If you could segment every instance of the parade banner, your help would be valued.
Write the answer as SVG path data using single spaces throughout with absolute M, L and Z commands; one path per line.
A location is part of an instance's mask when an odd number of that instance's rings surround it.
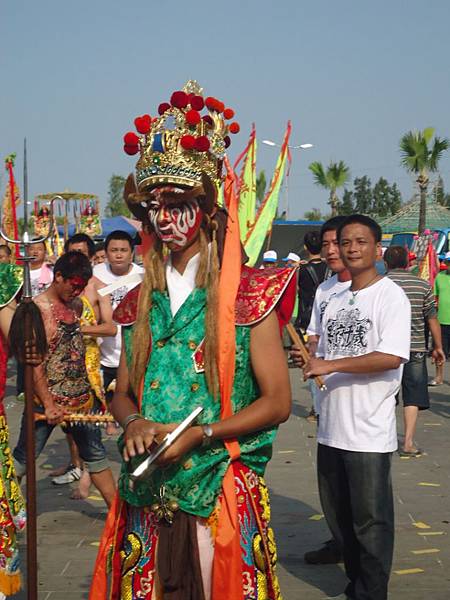
M 267 235 L 270 232 L 273 220 L 276 216 L 278 205 L 280 189 L 284 173 L 289 157 L 289 150 L 288 146 L 291 130 L 291 124 L 289 120 L 287 127 L 283 143 L 280 152 L 274 174 L 265 197 L 259 208 L 254 222 L 248 230 L 244 242 L 244 248 L 249 259 L 247 264 L 253 267 L 258 258 Z
M 240 175 L 238 181 L 238 213 L 240 233 L 241 240 L 245 240 L 249 229 L 255 221 L 256 203 L 256 158 L 257 146 L 255 125 L 253 124 L 248 144 L 244 151 L 237 160 L 234 165 L 235 172 L 242 159 L 244 159 Z
M 6 235 L 11 239 L 18 239 L 18 228 L 16 207 L 20 203 L 19 194 L 19 190 L 15 180 L 13 168 L 16 155 L 17 154 L 13 153 L 5 158 L 5 167 L 8 174 L 8 182 L 2 204 L 2 221 L 1 226 Z M 19 255 L 19 246 L 15 246 L 15 251 L 16 259 Z
M 434 281 L 439 271 L 438 268 L 438 264 L 439 262 L 437 257 L 436 252 L 431 241 L 428 241 L 428 245 L 426 253 L 422 261 L 420 262 L 418 276 L 429 283 L 432 288 L 434 285 Z

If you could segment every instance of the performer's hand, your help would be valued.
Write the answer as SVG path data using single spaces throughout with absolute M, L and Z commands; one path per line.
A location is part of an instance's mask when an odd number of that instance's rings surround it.
M 202 443 L 203 437 L 203 432 L 200 426 L 194 426 L 187 429 L 161 456 L 157 461 L 157 465 L 164 466 L 176 463 L 180 461 L 186 453 Z
M 154 442 L 160 443 L 166 434 L 172 431 L 176 428 L 177 424 L 161 424 L 142 418 L 131 422 L 126 428 L 124 436 L 124 442 L 123 457 L 126 462 L 137 455 L 141 455 L 148 451 Z
M 302 353 L 300 349 L 297 345 L 293 344 L 291 347 L 290 352 L 290 356 L 292 359 L 296 367 L 301 368 L 303 368 L 305 362 L 303 358 Z
M 434 348 L 431 355 L 432 361 L 434 363 L 438 366 L 440 366 L 444 364 L 446 360 L 445 354 L 444 353 L 442 347 L 438 347 L 440 348 Z
M 57 425 L 63 421 L 66 414 L 65 410 L 61 407 L 54 403 L 53 403 L 45 407 L 45 414 L 47 421 L 49 425 Z
M 329 361 L 327 361 L 321 358 L 310 358 L 305 364 L 303 368 L 304 376 L 305 380 L 312 377 L 318 376 L 325 375 L 330 373 Z

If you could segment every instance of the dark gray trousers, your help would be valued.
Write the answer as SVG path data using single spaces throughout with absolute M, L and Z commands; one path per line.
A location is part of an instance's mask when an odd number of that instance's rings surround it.
M 392 453 L 358 452 L 343 450 L 319 444 L 317 461 L 319 493 L 326 520 L 332 533 L 342 550 L 346 572 L 350 581 L 345 593 L 354 600 L 386 600 L 393 555 L 394 535 L 394 514 L 391 478 L 391 467 Z

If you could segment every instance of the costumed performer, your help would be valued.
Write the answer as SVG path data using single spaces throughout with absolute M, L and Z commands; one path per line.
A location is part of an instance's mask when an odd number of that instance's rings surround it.
M 124 194 L 129 207 L 154 239 L 146 255 L 143 284 L 131 290 L 116 310 L 113 318 L 123 326 L 123 343 L 116 390 L 110 409 L 125 431 L 120 442 L 124 460 L 119 482 L 119 495 L 106 522 L 89 599 L 240 600 L 273 600 L 281 598 L 275 569 L 276 549 L 270 519 L 269 495 L 263 477 L 278 425 L 290 416 L 291 392 L 275 307 L 293 280 L 291 306 L 295 299 L 295 269 L 274 269 L 262 272 L 243 266 L 237 226 L 237 207 L 228 205 L 230 216 L 215 204 L 228 135 L 239 127 L 225 123 L 234 113 L 215 98 L 204 99 L 199 85 L 192 81 L 159 107 L 160 118 L 140 117 L 135 122 L 142 138 L 130 133 L 125 136 L 126 152 L 141 152 L 135 179 L 129 176 Z M 158 440 L 184 419 L 198 406 L 204 407 L 197 424 L 191 427 L 165 452 L 150 477 L 130 488 L 129 466 Z M 227 346 L 235 348 L 228 369 L 223 369 Z M 229 312 L 225 300 L 235 284 Z M 106 559 L 113 569 L 107 582 Z M 230 251 L 232 230 L 236 234 L 234 247 Z M 226 325 L 230 325 L 231 337 L 226 339 Z M 206 105 L 207 115 L 199 114 Z
M 8 351 L 7 346 L 7 340 L 11 323 L 16 305 L 16 297 L 22 286 L 23 271 L 21 267 L 10 264 L 0 264 L 0 599 L 16 594 L 21 589 L 21 579 L 16 534 L 25 527 L 25 510 L 24 501 L 17 481 L 9 443 L 9 434 L 3 402 L 6 384 Z

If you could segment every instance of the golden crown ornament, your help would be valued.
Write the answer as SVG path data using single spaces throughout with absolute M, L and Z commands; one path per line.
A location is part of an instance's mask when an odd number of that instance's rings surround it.
M 224 103 L 213 97 L 204 98 L 202 89 L 196 81 L 189 80 L 183 89 L 173 93 L 170 100 L 159 105 L 158 109 L 159 117 L 153 117 L 147 114 L 136 118 L 134 122 L 138 135 L 132 131 L 124 135 L 124 150 L 128 155 L 141 154 L 136 166 L 136 182 L 139 191 L 149 190 L 153 187 L 166 184 L 181 186 L 195 187 L 202 184 L 202 173 L 206 173 L 218 187 L 222 178 L 222 166 L 226 149 L 230 144 L 229 134 L 238 133 L 240 128 L 237 122 L 228 123 L 234 116 L 234 110 L 225 107 Z

